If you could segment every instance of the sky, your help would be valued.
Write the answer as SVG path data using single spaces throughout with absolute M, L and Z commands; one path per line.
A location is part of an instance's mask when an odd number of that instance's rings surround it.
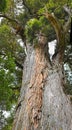
M 49 49 L 49 54 L 52 55 L 54 54 L 55 50 L 55 48 L 57 40 L 56 39 L 48 43 Z

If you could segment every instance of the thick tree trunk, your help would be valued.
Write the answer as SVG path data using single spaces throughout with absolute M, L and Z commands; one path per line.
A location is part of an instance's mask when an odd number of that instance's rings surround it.
M 19 100 L 18 103 L 18 107 L 17 105 L 15 120 L 14 118 L 13 130 L 72 130 L 72 111 L 70 102 L 66 96 L 63 91 L 64 80 L 64 76 L 62 71 L 62 65 L 59 60 L 58 55 L 57 57 L 52 66 L 51 64 L 50 66 L 48 58 L 46 51 L 47 52 L 46 48 L 43 44 L 42 46 L 35 49 L 29 46 L 27 56 L 24 65 L 23 79 L 22 83 L 22 87 Z

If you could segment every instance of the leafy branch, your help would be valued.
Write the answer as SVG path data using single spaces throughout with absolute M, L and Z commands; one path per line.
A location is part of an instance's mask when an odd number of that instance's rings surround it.
M 18 24 L 20 23 L 15 19 L 10 18 L 7 14 L 0 14 L 0 18 L 1 17 L 5 18 L 12 22 L 14 22 Z

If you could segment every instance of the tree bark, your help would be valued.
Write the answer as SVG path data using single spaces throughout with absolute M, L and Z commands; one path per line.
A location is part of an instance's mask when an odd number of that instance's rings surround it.
M 50 64 L 47 51 L 47 45 L 45 41 L 39 46 L 40 47 L 34 48 L 33 47 L 28 45 L 28 50 L 26 60 L 25 58 L 23 77 L 22 86 L 20 95 L 17 108 L 12 130 L 72 130 L 72 110 L 70 102 L 66 95 L 65 95 L 63 91 L 64 83 L 64 76 L 63 71 L 62 62 L 60 62 L 60 54 L 58 54 L 54 60 L 52 65 Z M 41 37 L 42 41 L 44 40 Z

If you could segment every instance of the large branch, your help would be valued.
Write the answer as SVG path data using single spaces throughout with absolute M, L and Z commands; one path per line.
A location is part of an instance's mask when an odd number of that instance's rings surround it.
M 44 14 L 45 16 L 50 22 L 52 25 L 56 33 L 56 36 L 57 36 L 57 46 L 56 46 L 56 49 L 55 52 L 52 58 L 53 60 L 51 60 L 55 62 L 54 60 L 57 58 L 59 58 L 59 61 L 62 62 L 63 61 L 64 49 L 65 49 L 65 42 L 64 42 L 64 31 L 62 26 L 54 15 L 54 14 L 51 14 L 47 12 Z M 58 54 L 60 54 L 58 55 Z M 57 57 L 58 56 L 58 57 Z
M 58 43 L 59 43 L 61 39 L 62 33 L 61 34 L 62 30 L 63 30 L 61 25 L 58 21 L 54 15 L 55 14 L 51 14 L 47 12 L 44 14 L 47 19 L 48 17 L 48 19 L 52 25 L 55 30 L 57 37 Z
M 20 23 L 15 19 L 10 18 L 8 15 L 4 14 L 0 14 L 0 18 L 1 17 L 5 18 L 12 22 L 14 22 L 18 24 Z

